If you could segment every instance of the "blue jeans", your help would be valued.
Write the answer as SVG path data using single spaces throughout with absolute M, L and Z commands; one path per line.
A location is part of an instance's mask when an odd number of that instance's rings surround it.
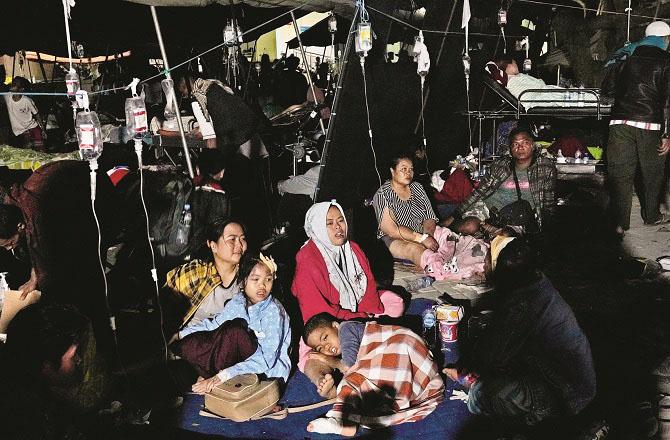
M 551 389 L 547 383 L 538 378 L 528 377 L 516 378 L 508 376 L 500 376 L 483 379 L 479 379 L 472 384 L 469 393 L 468 408 L 471 413 L 492 417 L 517 419 L 528 425 L 534 425 L 548 417 L 560 415 L 559 403 L 555 391 Z

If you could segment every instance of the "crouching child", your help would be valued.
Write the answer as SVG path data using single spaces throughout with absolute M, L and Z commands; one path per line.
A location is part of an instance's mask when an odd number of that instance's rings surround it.
M 444 398 L 444 384 L 429 350 L 422 338 L 408 329 L 399 326 L 350 321 L 339 323 L 332 315 L 321 313 L 311 318 L 305 325 L 304 338 L 307 345 L 314 350 L 309 356 L 341 371 L 344 375 L 337 388 L 336 402 L 325 417 L 313 420 L 307 427 L 307 431 L 321 433 L 334 433 L 346 436 L 355 436 L 358 425 L 368 428 L 377 428 L 421 420 L 431 413 Z M 321 388 L 334 386 L 331 375 L 325 375 L 317 386 Z

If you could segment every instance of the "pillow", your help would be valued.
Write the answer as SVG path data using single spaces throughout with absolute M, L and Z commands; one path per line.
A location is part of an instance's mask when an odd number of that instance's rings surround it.
M 495 62 L 491 61 L 485 65 L 484 70 L 489 74 L 490 78 L 494 80 L 500 84 L 505 87 L 507 86 L 508 78 L 506 72 L 498 67 Z

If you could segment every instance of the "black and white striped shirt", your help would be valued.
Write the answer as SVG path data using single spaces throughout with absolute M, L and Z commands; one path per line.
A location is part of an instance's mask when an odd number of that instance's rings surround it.
M 387 180 L 378 190 L 374 195 L 373 202 L 379 226 L 380 225 L 384 208 L 388 207 L 390 212 L 391 218 L 400 225 L 419 233 L 423 233 L 423 228 L 422 221 L 429 219 L 438 220 L 436 216 L 426 193 L 422 186 L 417 182 L 412 182 L 409 187 L 411 195 L 408 200 L 404 200 L 400 199 L 393 189 L 390 180 Z M 378 229 L 377 238 L 384 237 L 385 233 Z

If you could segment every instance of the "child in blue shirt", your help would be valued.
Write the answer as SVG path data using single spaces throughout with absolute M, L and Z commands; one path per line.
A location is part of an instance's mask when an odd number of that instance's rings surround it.
M 264 256 L 256 257 L 248 252 L 241 263 L 239 274 L 243 291 L 236 294 L 226 305 L 221 313 L 196 325 L 183 329 L 178 335 L 180 340 L 174 351 L 193 366 L 201 376 L 191 388 L 195 393 L 206 394 L 219 384 L 235 376 L 247 373 L 261 374 L 269 378 L 280 378 L 286 381 L 291 368 L 291 363 L 288 352 L 291 340 L 291 334 L 288 315 L 279 301 L 274 298 L 271 293 L 277 267 L 273 259 Z

